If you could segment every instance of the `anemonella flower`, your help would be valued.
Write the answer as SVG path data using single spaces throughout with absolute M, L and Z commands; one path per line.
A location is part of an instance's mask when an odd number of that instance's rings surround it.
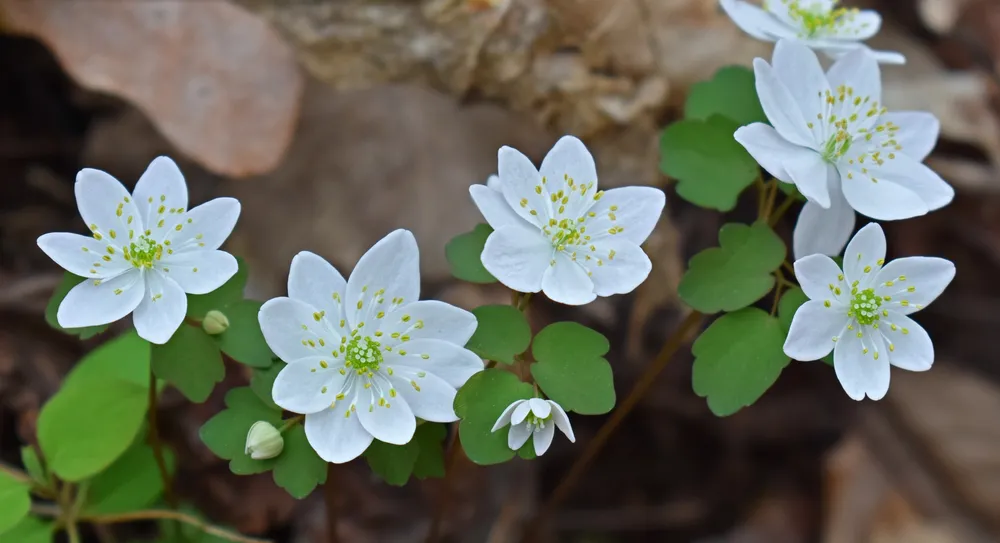
M 653 230 L 666 202 L 662 190 L 650 187 L 628 187 L 602 191 L 597 190 L 597 173 L 593 158 L 580 139 L 567 135 L 559 140 L 537 170 L 528 158 L 513 148 L 503 147 L 498 151 L 499 171 L 486 185 L 473 185 L 470 190 L 473 200 L 494 231 L 487 239 L 481 258 L 485 268 L 507 287 L 522 292 L 543 292 L 554 301 L 571 305 L 583 305 L 597 297 L 629 293 L 646 279 L 652 263 L 640 247 Z
M 875 400 L 881 399 L 889 389 L 890 365 L 910 371 L 929 370 L 934 360 L 934 347 L 926 331 L 908 316 L 927 306 L 941 294 L 956 274 L 954 264 L 946 259 L 927 257 L 908 257 L 885 263 L 886 241 L 880 225 L 873 223 L 861 229 L 848 245 L 845 253 L 843 271 L 829 256 L 814 254 L 794 262 L 795 276 L 809 300 L 796 311 L 783 350 L 789 357 L 803 361 L 818 360 L 833 351 L 835 372 L 843 388 L 852 399 L 861 400 L 866 396 Z
M 792 240 L 796 258 L 818 253 L 832 256 L 840 253 L 854 229 L 855 211 L 878 220 L 898 220 L 918 216 L 947 205 L 953 198 L 955 190 L 922 162 L 936 144 L 940 122 L 927 112 L 889 112 L 882 104 L 879 67 L 870 52 L 860 49 L 841 57 L 825 75 L 813 51 L 800 44 L 783 39 L 777 43 L 771 65 L 759 58 L 754 61 L 757 94 L 771 124 L 755 123 L 736 130 L 735 137 L 766 171 L 782 182 L 793 183 L 808 200 L 800 214 Z
M 566 412 L 555 401 L 538 398 L 516 400 L 506 408 L 496 422 L 491 431 L 496 432 L 505 426 L 510 425 L 508 436 L 508 447 L 516 452 L 526 443 L 529 438 L 533 438 L 533 446 L 537 456 L 543 455 L 551 445 L 556 427 L 572 442 L 575 442 L 575 437 Z
M 187 311 L 187 294 L 205 294 L 218 288 L 237 272 L 238 264 L 233 256 L 218 249 L 231 233 L 240 214 L 240 203 L 232 198 L 218 198 L 188 210 L 188 193 L 184 177 L 171 159 L 159 156 L 146 168 L 131 195 L 120 182 L 103 171 L 83 168 L 77 175 L 75 193 L 80 214 L 92 233 L 92 237 L 69 233 L 48 233 L 38 239 L 38 246 L 64 270 L 87 279 L 73 288 L 60 304 L 56 317 L 61 327 L 74 328 L 106 324 L 120 319 L 131 313 L 138 335 L 154 344 L 166 343 L 181 324 Z
M 860 48 L 867 48 L 862 42 L 874 36 L 880 29 L 882 20 L 878 12 L 838 6 L 839 0 L 764 0 L 762 8 L 742 0 L 721 0 L 721 5 L 736 25 L 753 37 L 765 41 L 775 42 L 781 39 L 793 39 L 813 49 L 821 51 L 833 58 L 838 58 L 851 51 Z M 889 64 L 905 64 L 905 58 L 901 53 L 885 51 L 872 51 L 877 61 Z
M 419 301 L 420 280 L 418 246 L 411 232 L 398 229 L 381 240 L 362 256 L 347 282 L 333 266 L 313 253 L 301 252 L 292 260 L 288 281 L 288 296 L 271 299 L 262 306 L 258 318 L 265 338 L 272 351 L 288 364 L 278 375 L 272 388 L 273 401 L 284 409 L 305 415 L 305 430 L 309 443 L 325 461 L 344 464 L 362 454 L 374 439 L 397 445 L 408 443 L 415 433 L 416 417 L 432 422 L 450 422 L 458 420 L 452 405 L 457 391 L 472 375 L 484 369 L 482 359 L 463 347 L 477 328 L 475 315 L 440 301 Z

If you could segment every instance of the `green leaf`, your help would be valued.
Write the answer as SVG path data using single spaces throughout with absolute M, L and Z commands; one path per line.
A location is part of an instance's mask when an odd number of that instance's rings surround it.
M 558 322 L 545 327 L 536 337 L 531 351 L 537 362 L 531 366 L 531 372 L 536 382 L 549 398 L 561 405 L 566 410 L 589 415 L 604 414 L 613 409 L 616 399 L 610 364 L 602 357 L 609 351 L 609 344 L 606 338 L 596 331 L 574 322 Z
M 701 397 L 707 397 L 709 408 L 718 416 L 727 416 L 756 401 L 772 386 L 790 359 L 783 352 L 784 335 L 779 320 L 756 308 L 748 308 L 724 315 L 707 328 L 695 342 L 692 349 L 695 359 L 692 379 L 694 391 Z
M 41 462 L 33 447 L 29 446 L 21 447 L 21 458 L 26 470 L 32 478 L 38 485 L 49 487 L 49 481 Z
M 144 443 L 136 442 L 131 448 L 106 470 L 97 475 L 91 482 L 87 494 L 87 502 L 83 510 L 86 514 L 108 514 L 123 513 L 147 508 L 155 503 L 163 491 L 163 484 L 152 448 Z M 169 450 L 164 450 L 165 461 L 169 471 L 173 471 L 173 456 Z
M 150 344 L 141 338 L 134 330 L 108 341 L 89 353 L 78 363 L 64 380 L 62 387 L 85 386 L 87 382 L 115 379 L 132 383 L 147 390 L 150 378 Z
M 466 453 L 473 462 L 482 465 L 502 463 L 512 458 L 515 453 L 507 445 L 507 436 L 509 427 L 501 429 L 494 433 L 491 429 L 504 410 L 514 401 L 533 397 L 533 388 L 530 384 L 522 382 L 512 373 L 498 369 L 488 369 L 472 376 L 458 392 L 454 404 L 455 411 L 461 419 L 459 427 L 459 438 Z
M 757 96 L 754 74 L 751 70 L 741 66 L 728 66 L 719 69 L 711 80 L 697 83 L 691 87 L 685 105 L 684 116 L 689 119 L 707 119 L 717 113 L 742 126 L 757 122 L 768 122 Z
M 38 438 L 50 469 L 64 480 L 74 482 L 87 478 L 105 469 L 126 451 L 143 425 L 147 409 L 148 387 L 121 379 L 86 379 L 65 385 L 42 409 L 38 422 Z
M 30 510 L 31 502 L 29 491 L 31 485 L 19 480 L 4 472 L 0 471 L 0 535 L 12 528 L 23 520 Z
M 779 302 L 778 311 L 778 317 L 782 328 L 783 334 L 787 335 L 790 328 L 793 317 L 797 309 L 809 299 L 800 287 L 795 287 L 786 291 L 782 296 Z
M 273 477 L 275 484 L 284 489 L 296 499 L 304 499 L 314 490 L 316 486 L 325 482 L 327 475 L 327 463 L 320 458 L 308 442 L 303 425 L 297 423 L 283 433 L 284 443 L 284 448 L 282 452 L 275 460 L 273 471 Z
M 693 257 L 678 289 L 679 295 L 689 305 L 702 313 L 714 313 L 720 311 L 733 311 L 747 306 L 762 298 L 773 288 L 775 280 L 771 273 L 779 268 L 785 257 L 786 251 L 784 243 L 765 222 L 758 221 L 751 226 L 733 223 L 724 225 L 719 234 L 721 247 L 706 249 Z
M 175 386 L 189 400 L 196 403 L 202 403 L 208 398 L 217 383 L 225 378 L 225 367 L 217 344 L 204 330 L 183 323 L 167 343 L 160 345 L 152 345 L 152 369 L 156 376 Z
M 57 314 L 59 306 L 71 289 L 86 279 L 75 275 L 65 271 L 62 281 L 57 286 L 46 307 L 45 312 L 45 320 L 52 328 L 78 337 L 83 340 L 89 339 L 103 332 L 108 328 L 108 324 L 87 327 L 66 329 L 58 325 Z
M 43 520 L 33 516 L 25 516 L 20 522 L 7 531 L 0 529 L 0 535 L 2 535 L 4 543 L 50 543 L 53 541 L 54 527 L 54 522 L 47 520 Z M 5 514 L 0 511 L 0 515 Z
M 489 305 L 476 308 L 471 312 L 476 316 L 478 323 L 476 331 L 467 343 L 466 347 L 484 359 L 493 360 L 509 364 L 513 363 L 515 356 L 524 352 L 528 347 L 531 341 L 531 329 L 522 312 L 510 305 Z
M 264 369 L 254 369 L 250 383 L 250 387 L 262 402 L 273 410 L 281 411 L 281 408 L 274 403 L 272 395 L 273 384 L 277 376 L 286 364 L 278 359 L 270 368 Z
M 418 444 L 420 451 L 413 468 L 413 475 L 420 479 L 433 478 L 440 478 L 445 476 L 445 466 L 443 446 L 443 441 L 447 435 L 447 429 L 444 424 L 438 423 L 425 422 L 417 427 L 413 441 Z
M 202 440 L 211 451 L 219 457 L 230 461 L 230 470 L 236 475 L 246 475 L 264 472 L 272 468 L 276 459 L 254 460 L 245 454 L 246 439 L 250 428 L 256 421 L 265 421 L 277 427 L 281 427 L 281 413 L 266 406 L 249 387 L 241 387 L 230 390 L 225 397 L 226 409 L 216 415 L 202 426 L 199 433 Z
M 446 257 L 451 267 L 452 275 L 461 280 L 476 283 L 493 283 L 497 281 L 485 268 L 481 261 L 481 256 L 486 239 L 494 231 L 488 224 L 478 224 L 472 231 L 455 237 L 447 243 L 445 249 Z
M 364 455 L 372 471 L 390 485 L 399 486 L 405 485 L 408 481 L 420 454 L 420 445 L 413 440 L 404 445 L 394 445 L 375 440 L 365 452 Z
M 206 314 L 213 309 L 221 310 L 227 305 L 243 298 L 244 289 L 247 282 L 249 271 L 245 261 L 241 257 L 236 257 L 238 262 L 238 270 L 236 274 L 220 287 L 214 291 L 203 295 L 188 295 L 188 301 L 187 316 L 198 321 L 203 320 Z
M 716 115 L 706 121 L 695 119 L 682 120 L 667 127 L 661 136 L 661 169 L 663 173 L 678 180 L 676 190 L 678 195 L 697 206 L 728 212 L 733 209 L 741 192 L 755 181 L 759 174 L 758 165 L 751 155 L 735 140 L 733 135 L 738 125 L 729 119 Z
M 250 300 L 241 300 L 227 305 L 222 311 L 228 319 L 230 324 L 228 329 L 219 336 L 221 348 L 224 353 L 238 362 L 257 368 L 267 368 L 271 366 L 275 357 L 265 341 L 258 320 L 258 312 L 263 303 Z

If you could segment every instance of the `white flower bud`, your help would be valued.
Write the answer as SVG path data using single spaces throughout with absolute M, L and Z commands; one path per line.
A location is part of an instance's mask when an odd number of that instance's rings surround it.
M 217 335 L 221 334 L 227 330 L 230 324 L 228 318 L 221 311 L 215 310 L 210 310 L 206 315 L 203 321 L 203 329 L 210 335 Z
M 245 453 L 253 459 L 258 460 L 273 458 L 281 454 L 284 446 L 284 442 L 280 432 L 272 425 L 265 421 L 258 421 L 252 425 L 248 433 L 246 445 L 245 449 Z

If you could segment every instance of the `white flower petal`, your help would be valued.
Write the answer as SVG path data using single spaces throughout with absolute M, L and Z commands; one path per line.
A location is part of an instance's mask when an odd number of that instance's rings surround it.
M 925 307 L 935 300 L 951 282 L 955 275 L 955 267 L 953 263 L 945 259 L 933 257 L 908 257 L 890 261 L 875 278 L 876 293 L 882 296 L 889 295 L 892 299 L 882 305 L 903 314 L 911 314 Z M 905 301 L 907 305 L 901 305 Z
M 553 301 L 569 305 L 583 305 L 593 301 L 596 297 L 594 286 L 585 269 L 564 252 L 560 252 L 553 257 L 553 261 L 545 272 L 542 281 L 542 291 Z
M 652 267 L 651 261 L 640 247 L 627 239 L 617 239 L 619 236 L 601 238 L 593 242 L 594 252 L 586 246 L 579 247 L 576 263 L 583 266 L 585 270 L 590 272 L 590 278 L 593 283 L 595 295 L 606 296 L 630 293 L 648 277 Z M 588 255 L 592 258 L 586 261 Z
M 122 241 L 130 228 L 141 233 L 143 224 L 135 203 L 123 185 L 113 177 L 102 171 L 88 168 L 82 170 L 77 174 L 74 190 L 79 211 L 83 219 L 98 240 L 109 241 L 112 229 L 117 233 L 116 238 Z
M 806 119 L 803 113 L 795 104 L 794 98 L 786 86 L 778 79 L 770 65 L 762 59 L 758 58 L 753 61 L 755 77 L 755 85 L 760 102 L 768 119 L 780 135 L 789 142 L 803 147 L 815 148 L 817 144 L 814 137 L 808 128 Z
M 844 194 L 848 202 L 857 212 L 877 220 L 899 220 L 927 214 L 929 208 L 924 199 L 908 187 L 915 185 L 913 177 L 924 173 L 912 168 L 904 168 L 910 164 L 916 164 L 922 168 L 927 168 L 910 160 L 904 159 L 905 155 L 898 154 L 895 160 L 885 160 L 886 164 L 893 163 L 892 169 L 869 163 L 868 173 L 864 173 L 860 164 L 847 165 L 842 160 L 838 165 Z M 900 169 L 896 164 L 905 166 Z M 872 181 L 873 175 L 877 182 Z
M 552 442 L 554 436 L 555 428 L 555 424 L 546 424 L 543 428 L 535 430 L 533 439 L 534 449 L 537 456 L 542 456 L 549 448 Z
M 834 350 L 834 366 L 837 377 L 848 396 L 855 400 L 863 400 L 865 395 L 874 400 L 883 398 L 889 388 L 890 375 L 888 350 L 884 348 L 884 341 L 880 333 L 871 334 L 869 329 L 862 333 L 864 338 L 857 337 L 858 329 L 847 333 L 839 339 Z M 875 352 L 880 352 L 879 359 L 875 360 Z
M 338 402 L 337 408 L 324 410 L 317 413 L 306 415 L 305 420 L 305 430 L 308 441 L 312 447 L 322 459 L 328 462 L 339 464 L 348 462 L 358 457 L 366 450 L 373 440 L 372 435 L 365 430 L 359 420 L 357 413 L 350 413 L 348 402 Z
M 319 255 L 306 251 L 301 251 L 292 260 L 287 285 L 289 298 L 303 302 L 325 313 L 326 320 L 342 335 L 346 335 L 346 315 L 344 304 L 347 283 L 337 269 Z M 341 321 L 345 323 L 344 327 L 338 326 Z
M 63 328 L 76 328 L 106 324 L 119 320 L 133 311 L 143 299 L 145 289 L 141 271 L 131 270 L 106 280 L 86 280 L 73 287 L 62 301 L 57 312 L 57 321 Z
M 457 390 L 442 379 L 431 373 L 419 372 L 411 368 L 401 366 L 395 369 L 393 374 L 389 379 L 396 388 L 397 392 L 404 398 L 415 416 L 427 421 L 447 423 L 458 420 L 453 405 Z
M 389 367 L 407 367 L 416 371 L 432 373 L 441 378 L 451 386 L 458 389 L 473 375 L 484 369 L 483 361 L 471 351 L 462 347 L 449 342 L 435 339 L 416 339 L 384 353 L 384 363 Z
M 548 192 L 542 184 L 542 177 L 530 160 L 520 152 L 510 147 L 504 146 L 498 151 L 498 173 L 501 180 L 501 189 L 504 197 L 510 207 L 521 217 L 530 223 L 540 226 L 546 224 L 552 215 L 551 205 Z
M 845 331 L 848 321 L 846 308 L 838 304 L 834 306 L 831 299 L 823 301 L 817 299 L 808 301 L 798 308 L 793 318 L 788 335 L 783 348 L 786 355 L 796 360 L 803 361 L 819 360 L 831 352 L 835 346 L 834 338 L 841 336 Z M 826 302 L 831 302 L 830 307 L 826 306 Z
M 573 136 L 562 136 L 543 159 L 539 172 L 546 181 L 544 187 L 550 195 L 562 191 L 564 195 L 562 200 L 552 203 L 553 216 L 558 220 L 563 217 L 575 220 L 592 205 L 594 195 L 597 191 L 598 181 L 596 166 L 593 157 L 581 140 Z
M 721 0 L 721 5 L 724 10 L 739 28 L 756 39 L 767 41 L 775 41 L 775 37 L 794 37 L 794 30 L 769 13 L 754 5 L 740 0 Z
M 807 201 L 800 213 L 793 234 L 793 245 L 795 258 L 801 258 L 813 254 L 823 254 L 829 256 L 835 256 L 840 254 L 848 241 L 855 226 L 855 213 L 844 197 L 839 185 L 830 191 L 831 201 L 830 208 L 824 209 L 813 201 Z
M 923 202 L 929 211 L 936 210 L 950 203 L 954 197 L 954 189 L 931 169 L 910 156 L 905 154 L 896 154 L 894 159 L 886 160 L 881 164 L 869 169 L 872 174 L 876 176 L 880 183 L 884 179 L 902 186 L 916 194 Z
M 856 280 L 859 284 L 858 291 L 874 286 L 875 278 L 885 262 L 886 250 L 886 239 L 881 226 L 876 223 L 870 223 L 858 231 L 845 248 L 843 263 L 843 268 L 848 284 L 853 285 Z
M 807 154 L 803 153 L 788 157 L 784 162 L 784 167 L 798 189 L 806 198 L 815 202 L 824 208 L 828 208 L 830 205 L 829 184 L 828 179 L 831 174 L 831 170 L 835 171 L 834 166 L 825 161 L 818 153 Z
M 604 192 L 588 211 L 595 214 L 593 218 L 588 216 L 586 224 L 587 234 L 592 236 L 594 240 L 611 237 L 626 239 L 637 245 L 643 244 L 654 229 L 662 214 L 665 203 L 665 195 L 662 190 L 652 187 L 633 186 L 613 189 Z M 613 225 L 622 228 L 615 235 L 610 234 L 610 229 Z
M 869 39 L 878 33 L 880 29 L 882 20 L 880 15 L 876 12 L 872 10 L 862 10 L 848 17 L 839 25 L 836 28 L 834 33 L 831 37 L 835 39 L 857 42 Z
M 471 185 L 470 190 L 471 197 L 488 224 L 495 230 L 508 225 L 522 225 L 526 227 L 533 226 L 518 215 L 505 200 L 502 193 L 483 185 Z
M 383 346 L 396 346 L 405 340 L 429 339 L 440 340 L 455 344 L 460 347 L 465 345 L 475 332 L 478 324 L 474 314 L 449 304 L 434 299 L 415 302 L 393 310 L 376 320 L 377 329 L 384 334 L 378 339 Z
M 888 51 L 872 50 L 863 44 L 856 42 L 848 42 L 836 38 L 832 39 L 817 39 L 807 40 L 806 43 L 812 48 L 823 52 L 832 59 L 837 59 L 859 48 L 867 48 L 879 64 L 902 65 L 906 63 L 906 57 L 900 53 L 892 51 Z
M 102 242 L 90 237 L 69 233 L 47 233 L 38 238 L 37 242 L 42 251 L 60 266 L 71 273 L 78 276 L 92 278 L 114 277 L 127 270 L 132 268 L 131 264 L 124 260 L 122 251 L 118 248 L 107 243 L 107 237 Z M 107 252 L 110 246 L 111 253 Z
M 881 102 L 882 97 L 881 80 L 879 65 L 871 51 L 864 47 L 858 47 L 836 60 L 827 73 L 830 87 L 836 89 L 842 86 L 853 89 L 853 96 L 869 99 L 869 103 L 874 102 Z M 856 111 L 852 106 L 850 111 Z
M 512 425 L 509 431 L 508 438 L 508 447 L 512 450 L 517 451 L 523 446 L 532 434 L 532 432 L 526 424 L 519 424 L 517 425 Z
M 559 404 L 551 400 L 545 400 L 552 406 L 552 420 L 556 426 L 570 441 L 575 443 L 575 436 L 567 414 Z
M 785 107 L 796 107 L 806 119 L 813 119 L 819 114 L 825 113 L 825 96 L 829 93 L 832 81 L 829 84 L 816 55 L 812 50 L 796 40 L 783 39 L 778 41 L 775 47 L 772 60 L 773 73 L 787 88 L 796 106 L 789 104 Z M 811 132 L 817 142 L 823 136 L 823 124 L 815 123 Z
M 193 251 L 172 255 L 155 264 L 156 269 L 164 273 L 180 285 L 184 292 L 191 294 L 204 294 L 214 291 L 235 275 L 238 270 L 238 262 L 231 254 L 217 250 L 206 250 L 202 251 Z
M 140 303 L 133 312 L 133 321 L 139 336 L 154 344 L 164 344 L 170 339 L 183 322 L 187 307 L 187 297 L 183 290 L 175 281 L 155 269 L 142 272 L 145 283 L 145 295 Z
M 902 148 L 901 152 L 911 157 L 920 163 L 931 153 L 937 142 L 940 132 L 940 122 L 933 113 L 918 111 L 901 111 L 897 112 L 890 112 L 880 117 L 880 122 L 885 123 L 891 122 L 900 128 L 894 137 Z
M 146 228 L 153 228 L 155 224 L 163 214 L 156 211 L 162 206 L 167 210 L 174 209 L 186 210 L 188 206 L 188 191 L 184 177 L 173 160 L 165 156 L 161 156 L 154 159 L 149 165 L 136 184 L 133 194 L 140 215 Z
M 284 297 L 278 297 L 265 302 L 258 313 L 258 320 L 265 340 L 273 352 L 286 363 L 308 357 L 332 355 L 334 349 L 340 345 L 341 337 L 331 326 L 330 322 L 322 315 L 317 321 L 318 309 L 303 302 Z
M 414 414 L 403 397 L 397 394 L 394 398 L 389 395 L 388 390 L 383 390 L 381 395 L 373 385 L 371 389 L 358 391 L 357 414 L 362 426 L 375 438 L 386 443 L 398 445 L 404 445 L 412 439 L 416 426 Z
M 533 227 L 507 226 L 490 234 L 485 244 L 481 259 L 485 268 L 504 285 L 514 290 L 522 292 L 538 292 L 542 287 L 543 276 L 548 268 L 554 252 L 551 242 Z
M 362 323 L 372 328 L 376 327 L 375 318 L 378 312 L 387 312 L 395 308 L 419 300 L 420 287 L 419 251 L 413 234 L 407 230 L 400 229 L 394 231 L 378 242 L 361 257 L 347 282 L 346 293 L 347 319 L 353 329 L 363 328 Z
M 497 192 L 502 192 L 501 188 L 501 184 L 499 176 L 494 174 L 489 176 L 486 183 L 487 187 Z
M 927 332 L 917 323 L 908 317 L 898 312 L 890 311 L 883 324 L 879 329 L 883 335 L 887 344 L 892 346 L 889 352 L 889 363 L 897 367 L 911 371 L 927 371 L 932 367 L 935 357 L 933 344 Z M 895 325 L 895 331 L 888 325 Z
M 234 198 L 224 197 L 214 199 L 200 205 L 181 215 L 177 223 L 182 227 L 181 231 L 176 230 L 176 225 L 167 231 L 173 249 L 178 253 L 190 249 L 217 249 L 222 246 L 233 230 L 241 212 L 241 204 Z
M 531 411 L 529 400 L 524 400 L 524 402 L 518 405 L 514 410 L 512 414 L 511 421 L 511 425 L 522 425 L 528 415 Z
M 540 398 L 532 398 L 528 400 L 532 413 L 537 417 L 543 419 L 547 418 L 551 412 L 551 407 L 548 402 Z
M 512 412 L 522 403 L 526 402 L 526 400 L 517 400 L 510 404 L 503 412 L 496 422 L 490 432 L 495 432 L 501 428 L 511 423 Z
M 314 356 L 291 361 L 279 373 L 272 386 L 272 398 L 276 404 L 286 410 L 301 414 L 313 414 L 328 408 L 335 400 L 336 396 L 344 391 L 350 374 L 340 374 L 342 364 L 329 357 Z
M 812 300 L 823 300 L 828 299 L 845 307 L 849 299 L 850 291 L 849 284 L 836 263 L 828 255 L 814 254 L 795 261 L 794 266 L 796 279 L 807 296 Z M 840 289 L 839 295 L 835 289 Z
M 768 173 L 781 181 L 788 183 L 795 183 L 783 164 L 787 161 L 801 162 L 805 160 L 804 155 L 817 155 L 816 151 L 810 148 L 793 144 L 784 139 L 773 127 L 765 123 L 755 123 L 741 127 L 734 133 L 734 137 Z

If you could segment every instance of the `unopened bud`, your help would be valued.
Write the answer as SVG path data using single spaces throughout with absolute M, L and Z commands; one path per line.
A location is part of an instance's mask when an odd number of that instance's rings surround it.
M 221 334 L 227 330 L 230 324 L 228 318 L 221 311 L 215 310 L 210 310 L 206 315 L 203 321 L 203 329 L 210 335 L 217 335 Z
M 258 460 L 273 458 L 281 454 L 284 444 L 281 434 L 274 426 L 265 421 L 258 421 L 252 425 L 248 433 L 246 445 L 245 449 L 245 453 L 253 459 Z

